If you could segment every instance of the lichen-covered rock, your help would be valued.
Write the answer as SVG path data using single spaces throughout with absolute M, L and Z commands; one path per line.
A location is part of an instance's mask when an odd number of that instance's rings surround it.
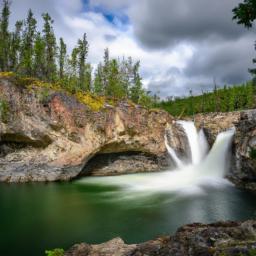
M 157 110 L 148 110 L 139 106 L 125 102 L 120 102 L 114 107 L 106 104 L 100 111 L 92 110 L 89 106 L 82 103 L 76 98 L 61 91 L 57 92 L 51 89 L 47 89 L 36 86 L 25 87 L 10 80 L 0 78 L 0 99 L 4 102 L 6 107 L 4 115 L 0 115 L 0 181 L 11 182 L 44 181 L 69 180 L 77 176 L 83 169 L 88 161 L 96 155 L 116 153 L 137 152 L 145 157 L 131 158 L 131 167 L 128 162 L 129 154 L 127 154 L 119 173 L 126 173 L 131 171 L 132 164 L 140 171 L 148 171 L 152 166 L 152 170 L 159 168 L 159 160 L 167 157 L 164 141 L 164 135 L 167 124 L 172 122 L 173 118 L 165 111 Z M 102 169 L 100 174 L 105 175 Z M 118 165 L 122 165 L 120 160 Z
M 196 256 L 226 256 L 255 255 L 256 251 L 256 220 L 249 220 L 244 222 L 219 222 L 209 225 L 197 223 L 183 226 L 184 227 L 179 228 L 174 236 L 161 237 L 157 239 L 140 244 L 134 245 L 127 245 L 119 238 L 114 239 L 106 243 L 98 245 L 89 245 L 84 243 L 79 245 L 75 245 L 65 253 L 65 256 L 124 256 Z

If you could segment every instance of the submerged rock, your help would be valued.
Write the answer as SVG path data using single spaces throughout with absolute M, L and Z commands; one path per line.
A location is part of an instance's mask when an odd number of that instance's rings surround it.
M 73 247 L 66 251 L 65 256 L 124 256 L 168 256 L 219 256 L 227 255 L 231 256 L 250 255 L 255 255 L 256 251 L 256 220 L 249 220 L 244 222 L 219 222 L 209 225 L 197 223 L 189 225 L 186 225 L 178 229 L 175 235 L 162 237 L 141 244 L 133 245 L 126 245 L 121 238 L 117 238 L 105 243 L 98 245 L 89 245 L 84 243 L 75 245 Z

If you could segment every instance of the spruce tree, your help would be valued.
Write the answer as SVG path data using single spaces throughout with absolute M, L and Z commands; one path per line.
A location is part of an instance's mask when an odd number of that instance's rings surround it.
M 10 51 L 9 56 L 9 69 L 16 72 L 17 71 L 20 60 L 20 56 L 21 44 L 22 40 L 21 36 L 22 31 L 23 23 L 22 21 L 17 21 L 15 25 L 15 30 L 11 35 Z
M 0 32 L 0 67 L 1 71 L 7 71 L 9 66 L 9 51 L 10 39 L 10 35 L 8 29 L 9 24 L 10 8 L 10 3 L 8 0 L 4 0 L 3 3 L 3 7 L 1 15 Z
M 107 91 L 108 83 L 109 83 L 109 79 L 110 63 L 109 50 L 107 47 L 104 51 L 104 59 L 103 72 L 102 76 L 103 74 L 103 87 L 104 91 Z
M 82 40 L 80 38 L 78 41 L 78 63 L 79 81 L 79 86 L 81 90 L 88 91 L 90 85 L 85 83 L 89 81 L 86 81 L 86 72 L 88 72 L 88 70 L 86 70 L 86 61 L 88 53 L 88 49 L 89 47 L 86 36 L 86 33 L 84 33 Z
M 62 80 L 63 80 L 64 76 L 64 70 L 66 58 L 67 51 L 66 47 L 67 48 L 65 43 L 64 42 L 63 38 L 60 38 L 59 55 L 59 79 Z
M 139 103 L 139 101 L 140 97 L 143 92 L 142 91 L 142 84 L 141 80 L 142 80 L 139 74 L 139 72 L 140 62 L 136 62 L 134 66 L 133 67 L 133 84 L 130 90 L 131 100 L 135 102 L 135 103 Z
M 96 93 L 98 95 L 102 95 L 104 94 L 103 79 L 103 68 L 102 63 L 99 63 L 98 67 L 97 68 L 95 73 L 94 84 L 94 93 Z
M 77 90 L 78 83 L 77 78 L 78 62 L 77 57 L 78 59 L 78 49 L 76 46 L 72 51 L 71 56 L 68 60 L 68 86 L 70 90 L 75 91 Z
M 45 52 L 46 47 L 45 42 L 42 36 L 41 37 L 41 33 L 38 32 L 35 39 L 34 49 L 34 53 L 33 70 L 33 75 L 38 78 L 43 79 L 45 78 L 46 69 Z
M 44 21 L 43 32 L 43 36 L 45 44 L 46 49 L 45 52 L 46 65 L 45 74 L 45 79 L 48 81 L 54 81 L 56 80 L 57 72 L 56 61 L 57 51 L 56 40 L 52 25 L 54 22 L 53 20 L 48 13 L 43 13 L 42 16 Z
M 25 22 L 25 29 L 23 35 L 22 41 L 21 58 L 21 63 L 19 67 L 19 72 L 24 75 L 31 76 L 32 76 L 33 72 L 33 62 L 34 48 L 34 44 L 36 33 L 36 26 L 37 22 L 34 17 L 33 13 L 31 9 L 29 9 L 26 21 Z

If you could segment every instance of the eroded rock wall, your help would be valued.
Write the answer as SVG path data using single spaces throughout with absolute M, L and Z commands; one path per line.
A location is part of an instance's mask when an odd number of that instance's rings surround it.
M 36 86 L 25 87 L 7 79 L 0 79 L 0 96 L 8 107 L 5 116 L 1 115 L 0 124 L 0 181 L 11 182 L 44 181 L 69 180 L 77 176 L 83 169 L 88 161 L 97 154 L 105 154 L 125 152 L 136 152 L 161 159 L 167 157 L 164 141 L 164 135 L 167 124 L 172 122 L 173 118 L 165 111 L 157 110 L 150 110 L 125 102 L 120 102 L 115 107 L 105 104 L 100 111 L 93 111 L 86 105 L 82 104 L 74 97 L 62 92 L 58 92 L 48 89 L 46 98 L 44 89 Z M 148 162 L 146 170 L 150 169 L 150 162 Z M 139 158 L 131 160 L 137 162 L 139 165 Z M 152 160 L 152 170 L 156 163 Z M 130 171 L 123 168 L 123 172 Z M 141 162 L 145 162 L 145 158 Z M 143 171 L 143 167 L 139 171 Z

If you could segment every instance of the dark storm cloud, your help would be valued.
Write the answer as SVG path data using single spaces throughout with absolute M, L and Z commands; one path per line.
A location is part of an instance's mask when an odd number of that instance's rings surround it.
M 253 66 L 251 61 L 255 54 L 253 44 L 256 37 L 254 29 L 248 30 L 243 27 L 236 24 L 232 19 L 232 9 L 242 0 L 181 0 L 177 1 L 173 0 L 142 0 L 138 6 L 131 9 L 131 19 L 136 37 L 141 44 L 148 49 L 172 49 L 176 46 L 184 43 L 193 47 L 194 53 L 187 63 L 186 67 L 182 69 L 178 72 L 171 69 L 167 72 L 165 77 L 156 81 L 152 80 L 149 84 L 149 89 L 155 92 L 161 90 L 160 96 L 173 95 L 187 95 L 191 88 L 196 94 L 203 90 L 211 90 L 215 80 L 220 85 L 228 84 L 227 85 L 240 83 L 250 79 L 248 68 Z
M 249 35 L 233 42 L 229 42 L 229 41 L 217 44 L 212 43 L 212 47 L 206 46 L 200 48 L 199 45 L 197 51 L 187 64 L 187 68 L 184 69 L 184 74 L 189 78 L 202 75 L 206 77 L 211 77 L 218 80 L 221 83 L 231 84 L 244 81 L 248 79 L 248 67 L 252 66 L 251 60 L 254 55 L 253 43 L 254 37 L 253 35 Z
M 238 38 L 246 33 L 246 30 L 242 27 L 236 25 L 234 21 L 232 21 L 232 9 L 241 1 L 237 0 L 218 0 L 214 1 L 210 0 L 157 0 L 142 0 L 131 10 L 131 19 L 133 23 L 135 33 L 137 37 L 145 46 L 157 48 L 184 41 L 196 41 L 196 42 L 209 39 L 212 35 L 219 39 L 234 39 Z

